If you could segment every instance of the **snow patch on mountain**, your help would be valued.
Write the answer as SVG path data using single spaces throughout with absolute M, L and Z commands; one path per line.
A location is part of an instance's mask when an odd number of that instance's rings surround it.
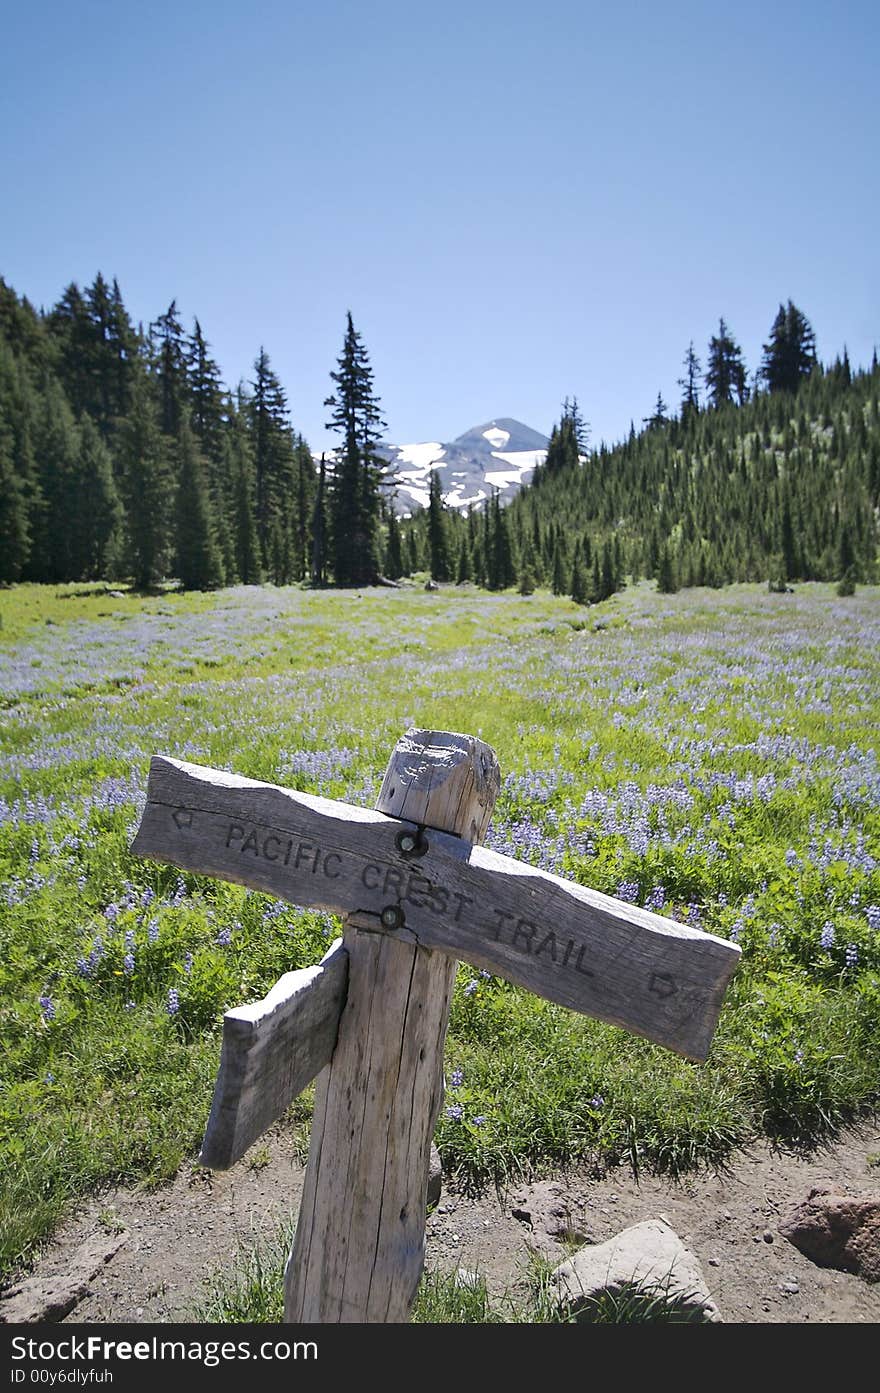
M 494 451 L 500 450 L 503 446 L 507 444 L 510 438 L 509 432 L 494 427 L 482 432 L 483 437 L 487 440 Z

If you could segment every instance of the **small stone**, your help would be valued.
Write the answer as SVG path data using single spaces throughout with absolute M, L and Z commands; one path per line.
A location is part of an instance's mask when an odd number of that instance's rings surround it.
M 786 1281 L 781 1284 L 781 1290 L 786 1294 L 791 1295 L 798 1294 L 800 1289 L 798 1283 L 795 1281 Z
M 774 1240 L 774 1236 L 771 1230 L 767 1229 L 763 1233 L 762 1237 L 764 1242 L 768 1244 L 772 1244 Z
M 708 1265 L 714 1267 L 718 1267 L 720 1264 L 719 1259 L 715 1257 L 710 1257 L 708 1260 Z

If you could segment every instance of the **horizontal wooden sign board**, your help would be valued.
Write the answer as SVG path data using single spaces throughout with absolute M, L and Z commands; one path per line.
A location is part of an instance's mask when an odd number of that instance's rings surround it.
M 132 848 L 136 854 L 242 884 L 303 907 L 321 908 L 343 915 L 359 929 L 392 934 L 464 960 L 560 1004 L 625 1028 L 697 1061 L 706 1058 L 725 991 L 741 955 L 738 946 L 455 837 L 348 804 L 161 757 L 152 758 L 145 811 Z

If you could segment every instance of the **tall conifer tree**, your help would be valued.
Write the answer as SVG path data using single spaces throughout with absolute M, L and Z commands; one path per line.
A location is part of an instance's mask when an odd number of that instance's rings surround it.
M 373 375 L 366 349 L 349 312 L 342 351 L 337 361 L 337 371 L 329 374 L 337 389 L 324 402 L 332 411 L 327 427 L 341 435 L 341 445 L 336 455 L 330 492 L 330 521 L 334 580 L 339 587 L 374 584 L 378 576 L 378 532 L 380 509 L 380 486 L 385 463 L 378 451 L 385 425 L 373 384 Z
M 197 442 L 188 424 L 184 422 L 181 426 L 176 452 L 178 484 L 175 505 L 176 541 L 175 550 L 175 572 L 185 589 L 209 590 L 222 584 L 223 573 L 204 462 L 199 452 Z
M 764 345 L 761 373 L 771 393 L 796 391 L 802 380 L 809 376 L 816 366 L 816 355 L 815 336 L 810 323 L 790 299 L 786 306 L 780 305 L 772 326 L 768 343 Z
M 135 378 L 131 409 L 120 430 L 119 449 L 122 465 L 123 497 L 126 513 L 128 540 L 128 563 L 136 589 L 150 589 L 166 574 L 174 546 L 170 528 L 171 480 L 165 441 L 159 428 L 156 409 L 144 378 Z
M 442 488 L 438 472 L 432 468 L 429 477 L 428 529 L 428 540 L 430 559 L 430 569 L 432 578 L 438 582 L 447 581 L 451 578 L 451 565 L 449 539 L 446 512 L 442 494 Z
M 722 317 L 719 322 L 719 333 L 710 339 L 705 380 L 711 405 L 716 408 L 727 402 L 738 401 L 741 405 L 747 397 L 747 374 L 741 351 Z

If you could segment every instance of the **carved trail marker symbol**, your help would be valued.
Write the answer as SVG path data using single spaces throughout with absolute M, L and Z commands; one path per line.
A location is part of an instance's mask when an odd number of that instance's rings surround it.
M 398 1321 L 407 1319 L 422 1272 L 429 1146 L 442 1098 L 442 1056 L 457 957 L 529 989 L 542 997 L 627 1029 L 697 1061 L 705 1058 L 740 951 L 735 945 L 481 847 L 501 781 L 494 751 L 473 737 L 433 731 L 409 731 L 391 756 L 375 811 L 164 758 L 152 759 L 145 810 L 132 849 L 137 854 L 249 886 L 304 907 L 321 908 L 345 916 L 345 930 L 318 966 L 286 974 L 263 1001 L 226 1013 L 219 1075 L 200 1160 L 214 1169 L 229 1166 L 284 1112 L 297 1094 L 319 1074 L 308 1169 L 294 1244 L 286 1275 L 286 1321 Z

